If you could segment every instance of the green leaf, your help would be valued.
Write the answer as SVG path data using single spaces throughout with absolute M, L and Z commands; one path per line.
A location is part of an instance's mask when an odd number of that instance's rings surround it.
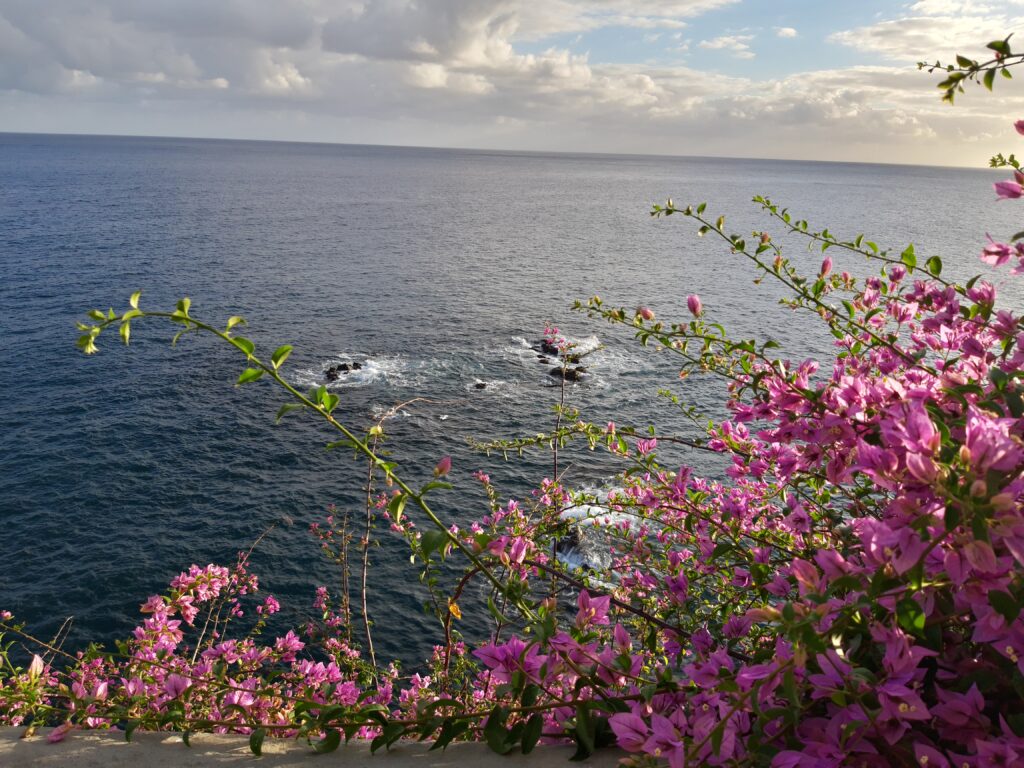
M 511 752 L 512 746 L 507 743 L 507 731 L 505 724 L 507 717 L 507 712 L 501 705 L 495 705 L 490 714 L 484 726 L 484 736 L 489 747 L 495 752 L 503 755 Z
M 926 266 L 930 274 L 936 276 L 940 276 L 943 266 L 943 264 L 939 256 L 932 256 L 926 261 Z
M 594 733 L 594 724 L 590 717 L 589 709 L 585 703 L 579 702 L 576 706 L 576 722 L 575 735 L 578 741 L 578 746 L 577 755 L 572 759 L 582 759 L 592 754 L 595 748 Z M 586 752 L 581 757 L 577 758 L 580 754 Z
M 1020 613 L 1021 608 L 1018 602 L 1012 595 L 1007 592 L 999 590 L 994 590 L 987 593 L 988 600 L 993 609 L 1003 616 L 1010 625 L 1016 620 Z
M 236 385 L 241 385 L 259 379 L 264 373 L 263 369 L 253 368 L 247 368 L 242 373 L 237 380 Z
M 228 319 L 226 327 L 225 332 L 229 332 L 234 326 L 241 324 L 247 324 L 243 317 L 239 316 L 233 316 Z
M 187 317 L 191 305 L 191 301 L 187 296 L 177 302 L 177 310 Z
M 396 524 L 401 521 L 403 511 L 408 499 L 407 495 L 403 493 L 400 493 L 392 498 L 388 505 L 388 510 Z
M 387 748 L 401 737 L 405 731 L 405 727 L 402 723 L 392 722 L 384 726 L 380 735 L 372 740 L 370 747 L 371 754 L 375 753 L 379 748 L 383 747 Z
M 452 483 L 441 481 L 430 481 L 423 486 L 420 491 L 420 495 L 422 496 L 433 490 L 449 490 L 453 489 Z
M 130 322 L 123 322 L 120 327 L 120 335 L 125 345 L 129 345 L 130 335 Z
M 962 55 L 957 54 L 956 57 L 957 64 L 962 68 L 970 68 L 976 63 L 968 58 Z
M 288 413 L 294 410 L 300 409 L 304 407 L 304 405 L 300 403 L 284 403 L 278 411 L 275 419 L 275 423 L 279 423 L 282 418 Z
M 230 341 L 238 348 L 245 352 L 247 356 L 252 356 L 255 348 L 255 343 L 244 337 L 235 337 Z
M 273 366 L 276 369 L 280 367 L 292 352 L 293 347 L 289 345 L 282 345 L 275 350 L 271 358 Z
M 987 90 L 992 91 L 997 69 L 990 69 L 985 72 L 983 79 L 983 83 Z
M 912 269 L 915 268 L 917 263 L 913 244 L 909 244 L 905 250 L 901 253 L 901 261 L 908 267 Z
M 469 723 L 464 720 L 454 720 L 450 719 L 445 720 L 437 737 L 433 744 L 428 751 L 432 751 L 438 749 L 446 749 L 447 745 L 454 739 L 458 737 L 468 729 Z
M 521 750 L 523 754 L 529 754 L 534 748 L 542 735 L 543 729 L 543 716 L 539 713 L 534 713 L 529 719 L 526 724 L 522 735 Z
M 324 738 L 313 745 L 316 753 L 321 754 L 329 753 L 337 750 L 341 742 L 341 732 L 337 730 L 330 730 Z
M 432 552 L 442 550 L 449 541 L 449 538 L 445 531 L 438 530 L 430 530 L 422 533 L 420 540 L 420 545 L 422 554 L 425 559 L 429 559 Z
M 251 735 L 250 734 L 249 745 L 250 749 L 254 755 L 259 756 L 262 754 L 262 747 L 266 734 L 266 729 L 261 727 L 253 731 Z
M 913 634 L 919 634 L 924 631 L 925 626 L 926 616 L 920 605 L 913 598 L 904 598 L 897 603 L 896 610 L 898 623 L 907 631 Z
M 987 44 L 986 48 L 987 48 L 1003 55 L 1010 55 L 1010 47 L 1008 42 L 1009 38 L 1002 40 L 996 40 Z
M 350 448 L 354 451 L 358 451 L 359 445 L 354 440 L 347 439 L 330 442 L 325 445 L 326 450 L 334 450 L 338 448 Z
M 141 295 L 141 291 L 135 291 L 130 297 L 129 301 L 130 305 L 133 309 L 137 309 L 139 301 Z
M 100 310 L 94 310 L 89 310 L 88 315 L 89 317 L 99 322 L 105 322 L 107 318 L 105 314 Z
M 131 742 L 134 733 L 140 725 L 142 721 L 136 720 L 130 720 L 125 727 L 125 738 L 126 742 Z

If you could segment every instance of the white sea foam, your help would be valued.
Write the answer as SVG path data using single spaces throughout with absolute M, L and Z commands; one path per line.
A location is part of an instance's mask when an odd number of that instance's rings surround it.
M 518 386 L 518 382 L 499 379 L 489 379 L 475 378 L 464 384 L 463 388 L 468 391 L 476 393 L 495 393 L 508 394 L 510 390 L 514 389 Z
M 298 369 L 295 375 L 295 383 L 306 388 L 323 385 L 332 390 L 350 387 L 363 387 L 380 383 L 385 384 L 403 384 L 409 367 L 407 359 L 402 356 L 385 356 L 373 357 L 356 354 L 340 354 L 325 361 L 319 369 Z M 347 372 L 341 372 L 336 380 L 328 381 L 325 374 L 329 367 L 346 363 L 350 364 L 357 363 L 361 365 L 360 369 Z

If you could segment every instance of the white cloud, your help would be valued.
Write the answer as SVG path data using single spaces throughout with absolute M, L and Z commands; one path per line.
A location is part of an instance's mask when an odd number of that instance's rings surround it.
M 702 40 L 698 43 L 698 47 L 709 50 L 719 50 L 727 52 L 735 58 L 745 59 L 754 58 L 755 54 L 750 49 L 749 43 L 754 39 L 754 35 L 745 34 L 747 35 L 729 35 L 717 37 L 709 40 Z
M 775 27 L 775 33 L 778 38 L 796 38 L 798 35 L 797 29 L 790 27 Z
M 985 44 L 1023 26 L 1024 15 L 1010 15 L 1005 11 L 1009 8 L 1024 10 L 1022 2 L 1008 2 L 1000 6 L 962 0 L 922 0 L 907 7 L 907 13 L 896 18 L 883 20 L 871 25 L 838 32 L 831 35 L 829 40 L 867 53 L 880 54 L 891 60 L 913 62 L 921 60 L 952 59 L 955 52 L 980 50 Z

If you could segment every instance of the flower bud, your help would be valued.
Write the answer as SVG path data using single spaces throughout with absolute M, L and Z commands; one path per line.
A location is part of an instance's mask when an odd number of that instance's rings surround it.
M 437 464 L 434 470 L 435 477 L 441 477 L 448 474 L 451 469 L 452 461 L 450 456 L 444 456 Z
M 34 680 L 40 677 L 44 670 L 44 663 L 42 658 L 37 654 L 35 654 L 27 670 L 30 679 Z
M 1015 496 L 1010 493 L 1004 492 L 996 495 L 991 498 L 990 501 L 993 507 L 998 511 L 1008 511 L 1014 509 Z
M 645 320 L 650 321 L 654 319 L 655 315 L 651 309 L 647 307 L 642 306 L 637 308 L 636 314 Z
M 687 305 L 689 310 L 695 317 L 699 317 L 703 313 L 702 302 L 698 295 L 692 294 L 687 297 Z

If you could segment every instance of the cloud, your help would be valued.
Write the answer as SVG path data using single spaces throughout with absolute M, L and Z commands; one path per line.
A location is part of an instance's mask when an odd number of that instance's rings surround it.
M 933 45 L 957 18 L 961 30 L 997 26 L 1010 19 L 1003 6 L 984 13 L 979 4 L 930 0 L 905 7 L 898 17 L 833 35 L 832 41 L 860 48 L 882 65 L 804 72 L 774 77 L 731 77 L 673 63 L 608 63 L 574 51 L 563 41 L 597 28 L 630 26 L 682 52 L 691 46 L 750 60 L 755 33 L 747 30 L 704 39 L 679 31 L 702 13 L 729 5 L 735 0 L 668 0 L 656 6 L 637 0 L 377 0 L 163 0 L 48 0 L 42 12 L 38 0 L 0 0 L 0 105 L 7 130 L 94 130 L 317 140 L 597 151 L 620 151 L 918 161 L 967 161 L 967 137 L 984 136 L 1012 106 L 1024 115 L 1024 102 L 1010 98 L 998 106 L 976 99 L 952 110 L 940 104 L 927 77 L 902 63 L 909 49 Z M 971 159 L 989 150 L 991 137 L 970 145 Z M 775 34 L 786 38 L 792 28 L 774 27 Z
M 1004 37 L 1007 33 L 1024 25 L 1023 3 L 1010 1 L 997 6 L 987 3 L 958 0 L 922 0 L 909 6 L 904 14 L 897 18 L 880 21 L 874 24 L 833 33 L 828 40 L 866 53 L 879 54 L 891 60 L 913 62 L 922 60 L 949 59 L 959 50 L 978 50 L 991 40 Z M 1017 14 L 1006 13 L 1015 7 Z
M 774 27 L 777 38 L 796 38 L 798 35 L 797 29 L 790 27 Z
M 746 59 L 754 58 L 755 54 L 750 49 L 749 43 L 754 39 L 754 35 L 729 35 L 717 37 L 709 40 L 702 40 L 698 43 L 698 47 L 709 50 L 720 50 L 728 52 L 735 58 Z

